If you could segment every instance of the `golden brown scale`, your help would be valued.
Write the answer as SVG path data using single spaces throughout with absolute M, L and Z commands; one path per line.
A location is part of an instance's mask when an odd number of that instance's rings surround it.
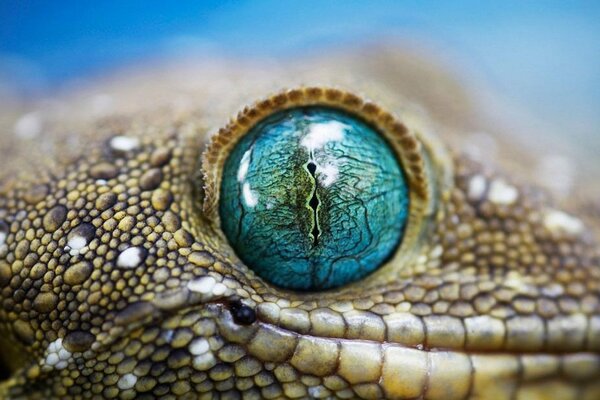
M 329 61 L 315 61 L 312 68 L 273 67 L 266 76 L 251 68 L 178 67 L 165 71 L 136 71 L 137 81 L 119 76 L 98 86 L 114 97 L 116 115 L 102 116 L 86 113 L 87 88 L 61 99 L 63 107 L 39 105 L 44 131 L 34 140 L 13 136 L 9 126 L 3 127 L 0 143 L 3 171 L 0 177 L 0 345 L 2 362 L 11 370 L 11 378 L 0 384 L 0 398 L 420 398 L 441 399 L 486 398 L 600 398 L 600 251 L 593 232 L 599 228 L 598 219 L 584 218 L 575 205 L 557 206 L 545 193 L 460 154 L 460 131 L 476 126 L 465 105 L 451 110 L 466 120 L 440 113 L 440 99 L 428 99 L 432 86 L 451 85 L 430 68 L 424 77 L 404 68 L 386 53 L 368 63 L 348 62 L 354 73 L 340 77 Z M 225 130 L 214 139 L 204 165 L 208 181 L 200 176 L 200 156 L 209 136 L 242 107 L 299 82 L 327 83 L 318 89 L 283 92 L 292 106 L 305 96 L 315 103 L 356 98 L 344 106 L 375 124 L 385 134 L 397 122 L 405 128 L 397 139 L 403 165 L 415 164 L 410 187 L 422 189 L 404 241 L 391 261 L 363 281 L 322 293 L 295 293 L 271 287 L 238 260 L 202 202 L 203 198 L 218 200 L 219 156 L 234 135 Z M 413 110 L 397 90 L 398 75 L 412 79 L 425 95 L 417 100 L 433 107 L 432 122 Z M 498 145 L 514 158 L 503 170 L 518 170 L 529 162 L 499 136 Z M 263 114 L 284 106 L 279 96 L 258 105 Z M 246 126 L 253 115 L 252 107 L 228 127 Z M 335 84 L 345 91 L 322 89 Z M 414 94 L 404 82 L 403 93 Z M 437 139 L 445 140 L 450 152 Z

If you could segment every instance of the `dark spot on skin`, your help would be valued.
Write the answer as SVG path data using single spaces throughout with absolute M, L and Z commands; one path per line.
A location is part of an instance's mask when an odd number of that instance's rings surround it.
M 188 352 L 182 349 L 177 349 L 172 351 L 167 360 L 167 365 L 169 369 L 174 370 L 178 370 L 183 367 L 190 363 L 190 356 Z
M 167 148 L 159 148 L 152 153 L 150 160 L 150 164 L 155 167 L 161 167 L 168 163 L 170 161 L 171 157 L 171 150 Z
M 140 186 L 142 190 L 152 190 L 157 188 L 160 184 L 163 178 L 163 175 L 160 169 L 154 168 L 147 171 L 141 176 L 140 181 Z
M 240 325 L 250 325 L 256 321 L 256 314 L 254 309 L 242 303 L 242 302 L 238 300 L 230 303 L 230 311 L 232 315 L 235 322 Z
M 91 333 L 83 331 L 74 331 L 67 334 L 63 342 L 64 347 L 69 351 L 73 353 L 76 352 L 82 352 L 88 350 L 94 341 L 95 339 Z
M 66 218 L 67 214 L 67 208 L 62 205 L 57 205 L 50 210 L 43 218 L 43 225 L 44 229 L 48 232 L 53 232 L 57 230 L 64 222 Z
M 75 236 L 79 236 L 83 237 L 86 241 L 88 243 L 92 240 L 95 235 L 95 228 L 92 224 L 86 223 L 82 223 L 73 229 L 70 233 L 68 237 L 70 239 L 74 237 Z
M 112 164 L 108 163 L 101 163 L 91 167 L 90 174 L 93 178 L 98 179 L 104 179 L 106 180 L 115 178 L 119 172 L 116 166 Z

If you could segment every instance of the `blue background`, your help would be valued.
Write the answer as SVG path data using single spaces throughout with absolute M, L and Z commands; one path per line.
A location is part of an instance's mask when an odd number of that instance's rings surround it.
M 550 118 L 566 127 L 578 124 L 578 131 L 596 136 L 600 122 L 600 1 L 594 1 L 308 1 L 198 1 L 159 2 L 155 1 L 103 2 L 49 1 L 5 2 L 0 3 L 0 83 L 21 94 L 36 94 L 59 87 L 71 79 L 101 74 L 121 65 L 146 59 L 202 51 L 257 57 L 266 56 L 300 57 L 304 54 L 390 36 L 425 45 L 458 61 L 464 71 L 478 71 L 502 94 L 540 118 Z

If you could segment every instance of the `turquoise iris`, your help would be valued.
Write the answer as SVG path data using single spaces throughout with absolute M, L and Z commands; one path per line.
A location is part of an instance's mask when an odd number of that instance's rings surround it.
M 358 118 L 340 110 L 324 107 L 299 107 L 275 113 L 257 124 L 237 143 L 225 163 L 220 192 L 220 214 L 222 229 L 239 257 L 263 279 L 279 287 L 306 291 L 333 288 L 361 279 L 376 269 L 389 258 L 401 241 L 408 216 L 409 200 L 406 179 L 395 154 L 385 140 L 369 125 Z

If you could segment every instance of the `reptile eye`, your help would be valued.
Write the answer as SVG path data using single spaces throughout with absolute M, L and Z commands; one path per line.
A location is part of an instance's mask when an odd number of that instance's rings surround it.
M 361 278 L 370 273 L 389 257 L 402 237 L 408 214 L 408 196 L 406 182 L 401 168 L 392 150 L 378 133 L 363 121 L 338 110 L 320 107 L 298 107 L 275 113 L 253 127 L 236 145 L 225 163 L 221 184 L 219 212 L 223 231 L 240 258 L 264 279 L 280 287 L 306 290 L 336 287 Z
M 218 134 L 205 154 L 204 166 L 206 193 L 204 212 L 214 220 L 237 255 L 246 265 L 267 282 L 282 288 L 309 291 L 328 289 L 344 285 L 366 277 L 393 257 L 407 236 L 407 228 L 428 193 L 420 144 L 403 125 L 371 103 L 365 103 L 356 96 L 333 90 L 304 89 L 287 92 L 262 102 L 240 114 L 237 120 Z

